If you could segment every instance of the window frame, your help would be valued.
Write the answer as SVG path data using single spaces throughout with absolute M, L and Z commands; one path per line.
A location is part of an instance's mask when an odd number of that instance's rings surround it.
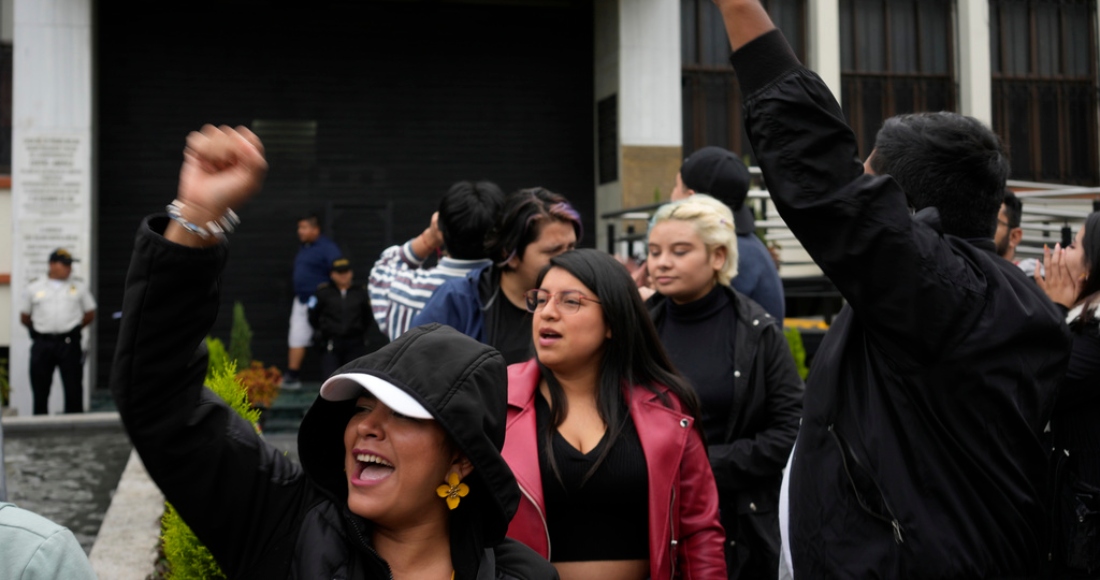
M 957 79 L 956 0 L 948 0 L 945 38 L 946 44 L 946 70 L 939 72 L 927 72 L 934 64 L 927 61 L 923 43 L 929 41 L 929 35 L 922 32 L 923 23 L 919 13 L 914 13 L 914 38 L 916 43 L 912 48 L 916 57 L 916 72 L 903 72 L 894 70 L 894 46 L 891 42 L 894 10 L 900 9 L 898 0 L 880 0 L 882 20 L 883 70 L 864 70 L 861 61 L 861 43 L 870 41 L 854 32 L 861 30 L 861 18 L 866 17 L 856 0 L 841 0 L 838 7 L 840 20 L 851 18 L 852 60 L 850 67 L 845 67 L 844 46 L 841 47 L 841 90 L 844 113 L 856 136 L 861 156 L 865 158 L 869 155 L 877 132 L 885 120 L 896 115 L 933 109 L 930 96 L 934 89 L 944 94 L 943 107 L 934 107 L 940 110 L 957 111 L 960 92 Z M 879 103 L 882 118 L 870 119 L 868 109 L 873 92 L 867 86 L 875 81 L 882 84 Z M 912 107 L 899 107 L 900 92 L 910 83 Z M 906 0 L 905 8 L 916 8 L 916 3 Z
M 1014 129 L 1018 129 L 1014 92 L 1026 93 L 1026 149 L 1017 145 L 1017 156 L 1013 158 L 1013 178 L 1031 181 L 1050 181 L 1073 185 L 1100 185 L 1100 146 L 1096 135 L 1100 127 L 1098 89 L 1098 61 L 1097 0 L 990 0 L 991 88 L 993 127 L 1012 157 L 1013 145 L 1017 142 Z M 1068 4 L 1083 5 L 1089 16 L 1087 30 L 1087 71 L 1084 75 L 1067 73 L 1067 55 L 1072 52 L 1071 35 L 1066 34 L 1069 21 L 1066 11 L 1060 8 Z M 1041 73 L 1038 7 L 1042 4 L 1052 4 L 1058 7 L 1058 71 L 1051 73 Z M 1005 8 L 1010 4 L 1026 4 L 1028 37 L 1026 51 L 1027 72 L 1004 72 L 1012 68 L 1011 62 L 1019 45 L 1011 45 L 1006 26 L 1009 17 Z M 1084 148 L 1086 161 L 1085 173 L 1077 173 L 1071 165 L 1075 146 L 1072 125 L 1076 122 L 1070 109 L 1074 105 L 1072 91 L 1087 95 L 1084 107 L 1087 117 Z M 1043 115 L 1050 103 L 1042 97 L 1044 91 L 1054 91 L 1057 120 L 1053 131 L 1044 131 Z M 1050 167 L 1047 154 L 1051 147 L 1057 149 L 1055 167 Z M 1052 141 L 1043 137 L 1050 134 L 1057 136 Z
M 744 127 L 739 84 L 732 66 L 726 58 L 716 65 L 702 64 L 705 47 L 707 20 L 707 11 L 700 8 L 716 10 L 712 0 L 681 0 L 681 18 L 685 2 L 694 4 L 694 45 L 695 59 L 689 63 L 681 48 L 681 89 L 684 100 L 682 104 L 682 146 L 685 156 L 702 147 L 712 145 L 722 146 L 745 156 L 752 156 L 752 151 Z M 726 126 L 725 143 L 714 142 L 707 139 L 707 130 L 710 125 L 707 113 L 708 82 L 724 88 Z M 793 20 L 798 22 L 793 31 L 788 28 L 783 30 L 792 44 L 796 55 L 800 60 L 805 61 L 806 34 L 808 14 L 808 0 L 785 0 L 793 5 L 785 7 L 794 10 Z M 775 4 L 784 0 L 761 0 L 770 14 Z M 691 129 L 688 133 L 689 122 Z

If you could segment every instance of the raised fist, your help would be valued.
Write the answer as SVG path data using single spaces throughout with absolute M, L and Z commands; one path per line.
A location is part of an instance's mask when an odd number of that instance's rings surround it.
M 257 136 L 244 126 L 236 127 L 205 125 L 201 130 L 188 134 L 180 175 L 178 197 L 191 211 L 204 213 L 215 217 L 223 215 L 228 209 L 236 209 L 260 189 L 268 167 L 264 156 L 262 144 Z

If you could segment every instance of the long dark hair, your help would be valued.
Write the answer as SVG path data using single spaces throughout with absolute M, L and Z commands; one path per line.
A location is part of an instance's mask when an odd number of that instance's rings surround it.
M 1087 272 L 1087 277 L 1084 285 L 1075 302 L 1084 304 L 1081 316 L 1082 322 L 1087 323 L 1095 318 L 1091 306 L 1100 300 L 1100 262 L 1100 212 L 1093 212 L 1086 219 L 1084 226 L 1085 232 L 1082 241 L 1083 250 Z
M 674 369 L 636 287 L 625 267 L 606 253 L 592 249 L 580 249 L 564 253 L 551 259 L 549 265 L 540 272 L 536 283 L 539 287 L 549 270 L 556 267 L 565 270 L 594 292 L 599 299 L 605 323 L 611 331 L 611 338 L 605 341 L 596 394 L 597 409 L 608 430 L 606 445 L 585 477 L 585 481 L 598 469 L 623 430 L 630 409 L 625 396 L 639 387 L 659 396 L 664 406 L 673 407 L 672 402 L 660 386 L 665 387 L 680 400 L 682 411 L 695 419 L 694 424 L 702 437 L 698 398 L 693 389 Z M 568 405 L 562 388 L 550 370 L 539 363 L 550 393 L 551 417 L 545 439 L 547 457 L 556 477 L 561 478 L 553 454 L 551 433 L 561 425 L 568 412 Z

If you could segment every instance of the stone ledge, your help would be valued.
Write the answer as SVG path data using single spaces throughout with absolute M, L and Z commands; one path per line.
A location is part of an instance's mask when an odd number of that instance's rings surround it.
M 122 426 L 118 412 L 101 412 L 95 413 L 26 416 L 7 416 L 0 419 L 5 434 L 9 435 L 26 432 L 49 431 L 58 432 L 84 430 L 91 428 L 114 429 L 121 429 Z
M 136 451 L 132 451 L 102 524 L 90 555 L 91 564 L 99 578 L 118 580 L 143 580 L 154 572 L 160 533 L 160 520 L 164 510 L 164 498 L 156 484 L 149 477 Z

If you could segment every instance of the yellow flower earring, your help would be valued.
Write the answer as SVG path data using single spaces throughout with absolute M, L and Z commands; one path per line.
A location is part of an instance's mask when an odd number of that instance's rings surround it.
M 462 497 L 466 497 L 469 492 L 469 485 L 460 482 L 460 475 L 456 472 L 451 472 L 448 476 L 445 484 L 439 486 L 436 491 L 439 497 L 445 498 L 449 509 L 453 510 L 457 508 Z

